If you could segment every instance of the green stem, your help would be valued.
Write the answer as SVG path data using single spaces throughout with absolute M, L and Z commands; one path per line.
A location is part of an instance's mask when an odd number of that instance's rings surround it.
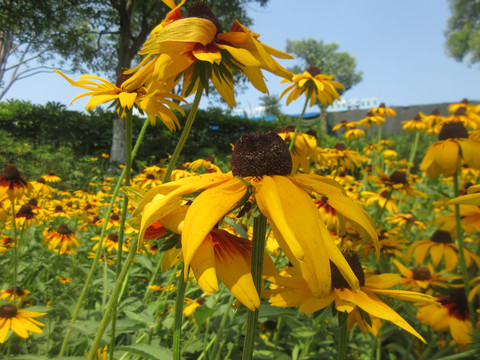
M 183 148 L 192 126 L 198 109 L 203 92 L 203 88 L 201 84 L 200 84 L 197 90 L 192 106 L 190 110 L 183 130 L 179 140 L 172 156 L 164 178 L 162 183 L 165 183 L 169 181 L 171 174 L 177 163 L 179 155 Z
M 218 356 L 216 355 L 219 350 L 220 343 L 221 337 L 222 339 L 224 335 L 223 330 L 226 324 L 231 308 L 231 306 L 235 298 L 232 294 L 230 297 L 227 303 L 226 309 L 224 313 L 218 329 L 216 331 L 215 342 L 212 349 L 210 359 L 214 359 Z M 204 352 L 206 352 L 205 349 Z
M 136 254 L 136 250 L 138 241 L 138 237 L 131 243 L 129 253 L 124 264 L 115 284 L 109 301 L 107 304 L 105 312 L 99 326 L 92 344 L 88 353 L 89 355 L 88 360 L 94 360 L 101 340 L 107 326 L 108 326 L 113 310 L 117 303 L 119 299 L 119 295 L 121 290 L 124 286 L 124 280 L 126 280 L 132 261 Z
M 281 315 L 277 323 L 277 324 L 273 338 L 273 342 L 274 346 L 272 352 L 272 359 L 276 359 L 275 355 L 278 348 L 278 344 L 282 327 L 283 327 L 284 317 L 282 316 Z
M 346 356 L 347 344 L 347 332 L 348 334 L 347 327 L 347 320 L 348 314 L 345 312 L 339 312 L 338 314 L 339 326 L 339 338 L 337 356 L 337 360 L 344 360 Z
M 11 200 L 12 214 L 12 226 L 14 230 L 14 245 L 13 258 L 14 266 L 13 273 L 14 271 L 13 278 L 13 293 L 14 297 L 13 301 L 15 302 L 16 301 L 17 293 L 17 282 L 18 260 L 18 251 L 17 230 L 15 218 L 15 209 L 14 207 L 15 205 L 13 200 Z
M 292 152 L 294 145 L 295 140 L 298 132 L 298 130 L 303 120 L 303 119 L 306 109 L 309 100 L 309 96 L 307 96 L 305 102 L 300 116 L 298 120 L 297 121 L 292 139 L 289 146 L 289 151 Z
M 174 319 L 173 347 L 172 349 L 173 353 L 173 360 L 180 360 L 181 356 L 181 346 L 180 348 L 181 340 L 181 335 L 183 316 L 183 308 L 184 298 L 186 283 L 184 280 L 184 266 L 182 263 L 182 268 L 181 273 L 178 279 L 176 291 L 177 291 L 176 297 Z
M 130 182 L 132 163 L 132 139 L 133 117 L 132 111 L 131 109 L 127 111 L 126 122 L 126 129 L 125 133 L 126 139 L 126 163 L 125 186 L 130 186 Z M 120 222 L 120 226 L 118 236 L 118 243 L 117 258 L 115 278 L 117 280 L 121 271 L 122 257 L 125 224 L 128 210 L 128 198 L 125 194 L 124 197 Z M 111 337 L 109 353 L 110 360 L 113 360 L 114 357 L 115 341 L 116 317 L 118 301 L 117 298 L 113 308 L 111 331 Z
M 253 230 L 251 268 L 252 275 L 255 286 L 259 295 L 261 293 L 262 283 L 261 275 L 262 277 L 263 258 L 265 249 L 267 222 L 266 217 L 262 214 L 258 215 L 260 216 L 254 217 Z M 259 310 L 257 309 L 254 311 L 248 310 L 247 316 L 246 331 L 244 343 L 242 360 L 251 360 L 253 356 L 253 351 Z
M 92 282 L 94 273 L 99 262 L 103 246 L 102 246 L 108 223 L 115 201 L 123 180 L 127 174 L 127 167 L 125 167 L 122 172 L 113 191 L 111 200 L 106 214 L 104 223 L 102 228 L 99 242 L 99 246 L 96 253 L 88 275 L 81 293 L 77 301 L 75 309 L 64 339 L 62 345 L 59 355 L 59 357 L 63 357 L 66 349 L 71 332 L 73 329 L 73 325 L 76 321 L 83 301 Z M 144 123 L 140 133 L 139 134 L 136 144 L 132 152 L 131 159 L 133 160 L 136 154 L 144 136 L 150 120 L 147 118 Z
M 414 143 L 410 153 L 407 169 L 407 176 L 410 172 L 410 170 L 414 161 L 418 145 L 420 133 L 418 130 L 415 135 Z
M 455 213 L 456 225 L 457 237 L 459 252 L 459 266 L 462 273 L 464 279 L 465 293 L 468 300 L 468 298 L 470 291 L 470 279 L 468 271 L 466 264 L 465 258 L 463 238 L 463 231 L 461 227 L 461 222 L 459 204 L 455 204 Z M 474 329 L 476 328 L 475 313 L 474 307 L 472 302 L 467 300 L 468 308 L 470 320 Z M 453 176 L 454 180 L 454 192 L 455 197 L 459 196 L 459 187 L 458 172 L 457 170 Z
M 381 216 L 383 213 L 386 207 L 392 196 L 393 191 L 394 189 L 392 188 L 391 190 L 390 188 L 385 202 L 383 206 L 378 208 L 374 221 L 375 226 L 378 228 L 378 222 L 381 218 Z

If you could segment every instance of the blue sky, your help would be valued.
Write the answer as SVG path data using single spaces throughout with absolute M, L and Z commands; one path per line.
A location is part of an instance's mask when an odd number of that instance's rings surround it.
M 446 0 L 369 0 L 359 1 L 349 0 L 270 0 L 267 7 L 249 6 L 248 11 L 254 22 L 250 29 L 262 35 L 258 39 L 266 44 L 281 50 L 285 49 L 286 39 L 295 40 L 313 38 L 327 43 L 334 42 L 340 44 L 340 51 L 347 51 L 357 59 L 357 69 L 363 71 L 363 81 L 344 94 L 345 99 L 361 97 L 377 97 L 389 106 L 403 106 L 444 102 L 457 102 L 463 99 L 480 100 L 480 69 L 478 65 L 469 67 L 446 56 L 444 31 L 450 12 Z M 28 100 L 41 104 L 52 101 L 68 104 L 72 98 L 79 94 L 81 89 L 73 88 L 57 74 L 39 74 L 15 84 L 5 97 Z M 247 108 L 259 105 L 259 98 L 262 94 L 250 87 L 246 92 L 237 97 L 237 108 Z M 279 95 L 285 87 L 276 76 L 265 73 L 270 95 Z M 282 108 L 285 113 L 293 114 L 301 111 L 303 100 L 298 100 Z M 82 111 L 87 100 L 78 100 L 69 109 Z M 280 60 L 281 64 L 287 67 L 300 64 L 298 60 Z M 203 108 L 209 101 L 202 101 Z M 75 80 L 79 74 L 72 74 Z

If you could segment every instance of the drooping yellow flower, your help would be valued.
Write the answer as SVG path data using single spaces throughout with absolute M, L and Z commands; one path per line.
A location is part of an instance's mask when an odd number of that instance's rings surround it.
M 424 342 L 423 337 L 414 329 L 397 313 L 380 299 L 377 295 L 385 296 L 415 302 L 433 302 L 433 298 L 421 293 L 399 290 L 387 289 L 399 283 L 400 277 L 396 274 L 366 275 L 363 270 L 358 257 L 355 252 L 345 252 L 346 258 L 360 282 L 360 291 L 356 292 L 351 289 L 343 277 L 332 263 L 331 291 L 326 297 L 317 297 L 312 294 L 306 282 L 298 273 L 295 268 L 290 269 L 288 277 L 277 276 L 265 278 L 274 283 L 278 288 L 265 291 L 264 296 L 269 298 L 270 305 L 282 307 L 291 307 L 300 306 L 299 311 L 308 314 L 325 308 L 334 303 L 337 311 L 351 313 L 357 308 L 377 318 L 389 321 L 414 335 Z
M 427 126 L 426 122 L 424 121 L 425 117 L 422 113 L 418 113 L 412 120 L 406 120 L 401 122 L 403 126 L 402 125 L 402 130 L 409 131 L 417 131 L 421 132 L 426 130 Z
M 25 193 L 29 193 L 32 189 L 32 185 L 25 179 L 21 175 L 18 169 L 12 164 L 6 166 L 0 178 L 0 200 L 6 195 L 8 195 L 8 197 L 12 202 L 16 199 L 20 199 Z
M 301 174 L 291 175 L 292 166 L 291 157 L 285 142 L 275 133 L 249 133 L 242 136 L 236 144 L 232 157 L 232 172 L 225 174 L 218 173 L 195 176 L 164 184 L 149 191 L 137 207 L 134 216 L 141 215 L 140 239 L 149 226 L 177 208 L 182 204 L 184 195 L 201 192 L 193 201 L 186 213 L 182 231 L 182 248 L 185 266 L 188 269 L 197 250 L 216 224 L 228 213 L 244 204 L 253 193 L 258 208 L 267 218 L 281 249 L 307 280 L 312 292 L 317 295 L 328 294 L 330 290 L 330 269 L 329 260 L 335 263 L 352 287 L 358 290 L 358 281 L 333 241 L 325 226 L 321 221 L 316 207 L 309 193 L 328 197 L 329 204 L 350 224 L 367 238 L 376 239 L 376 233 L 371 220 L 363 209 L 346 195 L 342 186 L 333 180 L 316 175 Z
M 8 304 L 0 306 L 0 343 L 4 343 L 7 336 L 10 330 L 14 332 L 19 336 L 23 338 L 29 338 L 29 332 L 37 333 L 41 333 L 44 331 L 38 326 L 45 326 L 33 318 L 45 315 L 47 313 L 41 313 L 29 311 L 22 309 L 18 309 L 14 304 Z
M 353 127 L 345 131 L 344 135 L 347 140 L 350 141 L 355 140 L 361 137 L 365 136 L 365 131 L 356 127 Z
M 395 110 L 386 106 L 384 103 L 382 103 L 376 108 L 372 108 L 371 111 L 374 115 L 378 115 L 384 117 L 384 118 L 390 116 L 395 116 L 396 114 Z
M 61 254 L 66 253 L 70 253 L 73 247 L 78 247 L 79 243 L 73 231 L 69 229 L 66 224 L 63 224 L 58 227 L 56 231 L 51 231 L 46 233 L 44 240 L 43 245 L 47 245 L 49 250 L 57 251 Z
M 303 74 L 294 75 L 291 79 L 286 78 L 280 81 L 283 83 L 292 83 L 288 87 L 284 89 L 280 96 L 281 99 L 286 94 L 290 92 L 285 103 L 288 105 L 294 100 L 298 99 L 303 93 L 309 100 L 309 107 L 313 106 L 317 101 L 324 105 L 330 105 L 336 100 L 340 100 L 340 97 L 336 89 L 344 89 L 344 85 L 338 82 L 333 80 L 333 75 L 327 75 L 321 74 L 320 69 L 314 66 L 310 66 Z
M 470 334 L 472 331 L 472 324 L 469 317 L 467 302 L 464 288 L 458 288 L 451 291 L 449 295 L 445 296 L 440 296 L 436 298 L 438 303 L 430 304 L 419 306 L 417 318 L 420 322 L 429 326 L 435 331 L 448 331 L 455 342 L 461 346 L 466 347 L 471 339 Z
M 426 115 L 422 114 L 424 117 L 424 121 L 426 125 L 426 130 L 429 135 L 436 134 L 438 134 L 445 120 L 444 116 L 442 116 L 437 108 L 435 108 L 430 115 Z
M 480 149 L 480 143 L 476 141 L 469 139 L 468 133 L 464 125 L 460 122 L 447 122 L 443 125 L 439 135 L 439 141 L 430 147 L 420 165 L 420 169 L 427 172 L 427 174 L 433 177 L 437 177 L 441 174 L 447 177 L 452 175 L 457 172 L 462 161 L 471 167 L 476 169 L 480 169 L 480 156 L 478 156 Z
M 125 118 L 126 109 L 131 109 L 135 106 L 142 111 L 146 113 L 152 125 L 156 125 L 156 118 L 158 118 L 172 131 L 180 127 L 178 120 L 172 109 L 177 111 L 184 115 L 186 114 L 181 107 L 176 103 L 173 100 L 186 102 L 183 98 L 170 92 L 173 88 L 174 84 L 163 83 L 154 91 L 148 92 L 143 83 L 126 84 L 124 80 L 127 76 L 119 76 L 120 81 L 118 85 L 114 84 L 100 77 L 93 75 L 81 75 L 79 81 L 72 80 L 58 70 L 54 71 L 59 74 L 67 80 L 71 85 L 85 89 L 89 91 L 75 97 L 71 102 L 85 96 L 91 96 L 86 105 L 88 112 L 103 103 L 115 102 L 118 115 Z
M 173 2 L 164 2 L 172 8 L 162 23 L 153 30 L 139 53 L 146 56 L 136 69 L 140 69 L 130 79 L 126 81 L 127 85 L 144 83 L 148 79 L 153 79 L 152 89 L 156 87 L 154 83 L 172 79 L 176 80 L 183 76 L 183 93 L 185 97 L 194 93 L 200 84 L 208 91 L 208 81 L 210 80 L 224 100 L 231 108 L 235 106 L 233 75 L 234 70 L 242 72 L 258 90 L 264 93 L 268 92 L 261 69 L 266 70 L 282 77 L 290 78 L 292 74 L 275 61 L 272 56 L 290 60 L 292 56 L 263 44 L 257 40 L 259 35 L 252 32 L 236 21 L 228 32 L 223 32 L 220 23 L 204 2 L 199 2 L 188 7 L 187 17 L 183 17 L 180 11 L 183 1 L 176 7 Z
M 473 185 L 468 188 L 468 194 L 460 196 L 454 199 L 450 200 L 450 203 L 455 204 L 475 205 L 479 205 L 480 207 L 480 184 L 476 184 L 478 185 Z
M 365 117 L 360 120 L 359 120 L 358 124 L 368 129 L 373 125 L 371 124 L 376 124 L 377 126 L 381 126 L 381 124 L 385 122 L 385 117 L 375 114 L 371 111 L 368 111 Z
M 61 181 L 60 177 L 57 176 L 54 171 L 50 171 L 47 175 L 42 176 L 45 180 L 46 182 L 57 183 Z
M 306 134 L 308 133 L 297 132 L 294 140 L 295 127 L 288 126 L 282 129 L 274 130 L 289 146 L 292 141 L 294 141 L 293 147 L 291 152 L 292 160 L 292 173 L 296 173 L 301 168 L 305 174 L 312 173 L 311 162 L 314 164 L 322 164 L 326 162 L 326 160 L 322 155 L 317 145 L 317 139 L 314 135 Z

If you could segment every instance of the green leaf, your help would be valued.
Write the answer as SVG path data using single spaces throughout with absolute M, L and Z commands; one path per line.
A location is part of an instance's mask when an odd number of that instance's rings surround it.
M 160 346 L 156 346 L 145 344 L 135 344 L 137 345 L 123 346 L 117 346 L 116 350 L 122 351 L 126 351 L 127 353 L 140 356 L 144 359 L 160 360 L 171 359 L 172 357 L 172 352 L 168 349 Z
M 193 315 L 197 324 L 202 324 L 210 317 L 215 313 L 215 310 L 208 307 L 204 305 L 197 307 L 194 312 Z

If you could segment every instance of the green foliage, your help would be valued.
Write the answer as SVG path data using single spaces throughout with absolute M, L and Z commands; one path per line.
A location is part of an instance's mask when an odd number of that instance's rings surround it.
M 447 40 L 446 44 L 447 50 L 449 55 L 459 61 L 467 60 L 468 65 L 480 62 L 480 3 L 475 0 L 449 0 L 451 15 L 447 23 L 447 27 L 445 34 Z
M 292 70 L 297 73 L 302 73 L 310 66 L 317 66 L 323 74 L 329 75 L 333 75 L 335 80 L 343 84 L 346 89 L 337 89 L 340 95 L 362 81 L 362 72 L 356 70 L 356 59 L 347 52 L 339 52 L 339 45 L 335 43 L 324 44 L 324 42 L 309 38 L 311 39 L 292 41 L 294 40 L 287 40 L 286 51 L 294 55 L 303 62 L 302 67 L 297 66 Z

